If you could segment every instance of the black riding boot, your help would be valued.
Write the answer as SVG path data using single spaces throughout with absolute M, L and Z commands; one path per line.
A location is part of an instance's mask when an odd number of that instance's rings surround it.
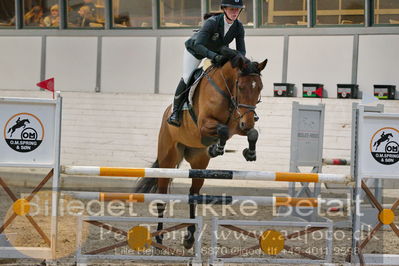
M 186 89 L 186 85 L 183 79 L 181 79 L 177 87 L 173 103 L 173 109 L 172 113 L 168 119 L 167 122 L 171 125 L 178 127 L 180 127 L 180 111 L 183 105 L 184 97 L 183 93 Z

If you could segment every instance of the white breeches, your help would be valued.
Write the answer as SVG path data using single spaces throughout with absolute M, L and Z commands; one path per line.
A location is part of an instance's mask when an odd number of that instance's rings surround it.
M 183 73 L 182 77 L 185 83 L 187 84 L 192 72 L 199 66 L 202 60 L 200 60 L 194 57 L 191 53 L 186 50 L 188 49 L 184 49 L 183 62 Z

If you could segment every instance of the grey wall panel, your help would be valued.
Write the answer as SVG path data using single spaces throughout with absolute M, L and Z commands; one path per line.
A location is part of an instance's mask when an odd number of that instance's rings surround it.
M 41 43 L 41 37 L 0 37 L 0 81 L 1 79 L 0 89 L 23 90 L 38 90 L 36 83 L 40 81 Z
M 265 69 L 262 73 L 262 79 L 264 87 L 261 95 L 269 96 L 273 96 L 273 83 L 282 81 L 283 58 L 284 42 L 284 36 L 270 36 L 266 37 L 260 36 L 247 36 L 246 39 L 246 43 L 247 57 L 252 60 L 260 62 L 268 58 L 268 63 Z
M 67 91 L 93 91 L 94 93 L 96 83 L 97 55 L 97 37 L 48 37 L 47 41 L 46 70 L 46 78 L 55 77 L 55 82 L 56 90 Z
M 359 52 L 358 77 L 359 89 L 371 96 L 373 91 L 373 84 L 389 84 L 396 85 L 398 91 L 399 85 L 399 35 L 368 35 L 366 36 L 360 36 L 359 41 Z M 397 94 L 396 98 L 399 98 Z
M 178 83 L 182 75 L 182 70 L 183 52 L 185 48 L 184 43 L 188 38 L 189 36 L 185 37 L 165 37 L 161 38 L 160 64 L 160 77 L 159 92 L 172 94 L 175 90 Z
M 156 37 L 103 37 L 102 56 L 102 65 L 101 78 L 102 82 L 101 89 L 102 92 L 121 92 L 144 93 L 154 93 L 156 54 Z
M 103 37 L 101 71 L 101 92 L 137 92 L 152 93 L 155 89 L 156 78 L 159 77 L 159 93 L 172 94 L 181 75 L 184 43 L 188 36 L 114 36 Z M 287 72 L 287 82 L 296 83 L 300 97 L 303 82 L 318 82 L 324 84 L 330 98 L 336 98 L 336 83 L 350 83 L 352 75 L 353 52 L 353 35 L 328 35 L 324 36 L 289 36 Z M 45 63 L 45 78 L 56 77 L 56 90 L 71 91 L 94 91 L 96 85 L 97 65 L 97 36 L 50 36 L 46 38 Z M 0 89 L 38 89 L 35 85 L 40 80 L 41 40 L 41 35 L 31 36 L 0 36 L 0 78 L 2 82 Z M 357 78 L 360 89 L 371 94 L 373 84 L 393 84 L 399 86 L 397 67 L 399 60 L 399 35 L 381 35 L 360 35 L 358 58 Z M 262 77 L 264 84 L 263 96 L 272 96 L 272 83 L 283 80 L 284 36 L 257 36 L 249 34 L 246 38 L 247 48 L 247 56 L 258 62 L 268 57 L 269 63 Z M 157 51 L 156 38 L 160 38 L 159 59 L 159 76 L 156 76 L 156 57 Z
M 300 97 L 302 90 L 302 83 L 323 83 L 329 98 L 336 98 L 337 94 L 336 83 L 351 83 L 353 50 L 353 36 L 295 36 L 290 38 L 289 42 L 287 82 L 296 83 L 298 90 L 298 96 Z

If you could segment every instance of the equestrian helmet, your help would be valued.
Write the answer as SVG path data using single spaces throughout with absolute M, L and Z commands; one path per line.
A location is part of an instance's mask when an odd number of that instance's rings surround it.
M 240 8 L 244 8 L 245 7 L 243 3 L 243 0 L 222 0 L 221 3 L 221 8 L 228 7 Z

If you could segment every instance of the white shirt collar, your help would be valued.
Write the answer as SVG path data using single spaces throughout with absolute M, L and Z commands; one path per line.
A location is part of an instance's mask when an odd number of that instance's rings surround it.
M 224 35 L 225 37 L 230 28 L 233 24 L 234 22 L 231 24 L 228 23 L 225 14 L 224 17 Z

